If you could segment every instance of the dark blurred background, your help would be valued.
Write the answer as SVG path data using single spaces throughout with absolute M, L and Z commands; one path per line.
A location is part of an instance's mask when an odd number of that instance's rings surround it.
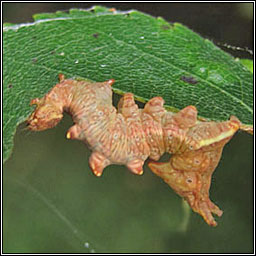
M 134 9 L 156 16 L 160 16 L 170 22 L 179 22 L 187 26 L 204 37 L 208 38 L 219 44 L 226 44 L 239 47 L 253 49 L 253 3 L 129 3 L 107 2 L 105 3 L 97 3 L 108 7 L 114 7 L 119 10 L 125 10 Z M 71 8 L 88 8 L 94 5 L 98 5 L 95 3 L 85 2 L 87 3 L 3 3 L 3 21 L 12 23 L 33 22 L 32 14 L 46 12 L 54 12 L 58 10 L 67 10 Z M 246 57 L 251 58 L 253 57 L 243 52 L 231 51 L 231 54 L 237 57 Z

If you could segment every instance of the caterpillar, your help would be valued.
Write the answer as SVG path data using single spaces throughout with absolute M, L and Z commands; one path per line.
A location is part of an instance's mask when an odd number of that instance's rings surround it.
M 45 130 L 56 126 L 63 116 L 63 111 L 66 111 L 72 115 L 74 125 L 67 130 L 66 138 L 80 140 L 88 144 L 92 151 L 89 161 L 89 165 L 96 176 L 101 176 L 105 167 L 112 164 L 126 165 L 131 172 L 142 176 L 144 163 L 148 156 L 151 160 L 148 165 L 152 172 L 160 177 L 178 194 L 185 199 L 193 210 L 202 216 L 208 225 L 217 226 L 216 221 L 211 214 L 215 214 L 220 217 L 223 212 L 209 199 L 209 191 L 211 183 L 211 177 L 221 158 L 223 147 L 242 126 L 241 122 L 233 115 L 228 121 L 216 122 L 198 121 L 196 106 L 188 106 L 176 113 L 166 111 L 164 107 L 164 100 L 160 97 L 154 97 L 147 102 L 142 110 L 135 103 L 133 93 L 125 93 L 118 103 L 117 110 L 112 104 L 112 86 L 114 79 L 103 82 L 90 82 L 81 80 L 65 79 L 64 74 L 59 74 L 59 81 L 44 97 L 32 99 L 30 104 L 37 106 L 27 120 L 29 129 L 35 131 Z M 166 152 L 171 154 L 170 161 L 166 163 L 155 162 Z

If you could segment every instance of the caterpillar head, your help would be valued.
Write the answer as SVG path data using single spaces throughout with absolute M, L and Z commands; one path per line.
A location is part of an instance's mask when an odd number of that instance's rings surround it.
M 44 98 L 40 99 L 36 98 L 36 99 L 31 100 L 31 105 L 37 105 L 36 109 L 34 111 L 30 116 L 27 121 L 28 123 L 28 127 L 30 130 L 39 131 L 45 130 L 51 128 L 52 128 L 57 125 L 60 120 L 61 120 L 63 116 L 62 112 L 63 112 L 62 108 L 59 107 L 50 102 L 45 100 Z

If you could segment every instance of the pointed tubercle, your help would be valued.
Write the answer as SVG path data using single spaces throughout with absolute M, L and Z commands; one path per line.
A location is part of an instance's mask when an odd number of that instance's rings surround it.
M 144 161 L 142 160 L 137 159 L 133 160 L 127 164 L 127 166 L 130 170 L 133 173 L 137 175 L 142 175 L 143 173 L 143 167 Z
M 67 132 L 66 137 L 67 139 L 71 139 L 71 133 L 69 132 Z
M 65 78 L 64 74 L 60 73 L 58 76 L 59 80 L 59 82 L 61 82 L 65 80 Z
M 104 168 L 110 164 L 110 161 L 102 154 L 98 152 L 93 152 L 89 160 L 89 164 L 95 176 L 100 177 L 102 175 Z
M 106 81 L 111 87 L 115 82 L 115 80 L 113 79 L 109 79 L 111 80 Z
M 34 105 L 38 105 L 40 100 L 38 99 L 40 98 L 34 98 L 36 99 L 32 99 L 30 102 L 30 106 Z

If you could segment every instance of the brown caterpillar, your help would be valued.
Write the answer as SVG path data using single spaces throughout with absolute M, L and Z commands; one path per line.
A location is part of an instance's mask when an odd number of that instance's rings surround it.
M 144 109 L 139 109 L 134 100 L 133 94 L 127 93 L 120 99 L 117 110 L 112 104 L 112 89 L 113 79 L 103 82 L 95 83 L 79 80 L 65 79 L 63 74 L 59 74 L 60 83 L 56 84 L 42 99 L 32 99 L 31 104 L 37 104 L 36 108 L 28 119 L 29 130 L 39 131 L 54 127 L 62 119 L 63 111 L 67 111 L 73 116 L 74 125 L 67 131 L 67 139 L 76 139 L 84 141 L 89 145 L 93 152 L 89 160 L 90 166 L 96 176 L 101 176 L 104 168 L 111 164 L 124 164 L 135 174 L 142 175 L 144 162 L 148 157 L 156 161 L 166 152 L 172 154 L 169 162 L 165 163 L 150 162 L 149 166 L 153 172 L 159 176 L 180 195 L 186 199 L 193 210 L 201 215 L 209 225 L 216 226 L 212 213 L 222 216 L 222 212 L 209 198 L 209 190 L 211 182 L 211 176 L 219 162 L 224 146 L 241 126 L 240 121 L 235 117 L 231 117 L 229 121 L 219 122 L 201 122 L 197 120 L 197 109 L 193 106 L 186 107 L 177 113 L 168 112 L 163 108 L 164 100 L 160 97 L 153 98 L 146 103 Z

